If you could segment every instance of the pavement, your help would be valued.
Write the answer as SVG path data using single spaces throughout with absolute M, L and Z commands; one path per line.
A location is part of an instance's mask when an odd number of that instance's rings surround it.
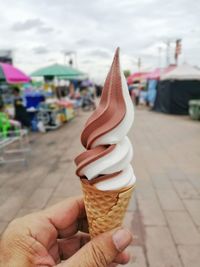
M 156 113 L 139 108 L 136 112 L 134 125 L 129 135 L 134 147 L 133 165 L 137 179 L 137 186 L 127 211 L 124 223 L 134 234 L 134 240 L 129 249 L 132 256 L 131 262 L 126 266 L 131 267 L 200 267 L 200 137 L 200 123 L 183 116 L 172 116 Z M 27 167 L 20 163 L 16 164 L 0 166 L 0 233 L 4 230 L 9 222 L 15 218 L 44 208 L 68 197 L 82 193 L 78 179 L 75 175 L 75 166 L 72 159 L 82 151 L 79 139 L 81 131 L 89 113 L 85 112 L 80 114 L 73 120 L 60 129 L 44 134 L 31 134 L 31 153 Z

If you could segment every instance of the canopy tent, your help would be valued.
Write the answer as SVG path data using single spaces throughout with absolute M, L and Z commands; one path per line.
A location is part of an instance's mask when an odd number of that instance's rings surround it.
M 160 77 L 161 70 L 162 69 L 158 68 L 154 70 L 153 71 L 146 74 L 146 79 L 153 80 L 158 80 Z
M 20 70 L 10 64 L 4 63 L 0 63 L 0 81 L 5 81 L 10 84 L 22 83 L 26 83 L 30 81 L 30 77 L 29 77 Z
M 146 79 L 151 80 L 159 80 L 162 75 L 166 74 L 172 70 L 176 67 L 175 65 L 171 65 L 165 68 L 157 68 L 151 72 L 147 73 L 145 77 Z
M 147 87 L 147 99 L 151 107 L 153 106 L 156 98 L 157 88 L 158 83 L 160 79 L 160 76 L 167 73 L 172 70 L 176 67 L 175 65 L 171 65 L 165 68 L 156 68 L 154 71 L 147 73 L 146 78 L 148 80 Z
M 154 106 L 154 110 L 156 111 L 173 114 L 180 114 L 184 115 L 188 114 L 188 108 L 189 108 L 188 104 L 191 99 L 200 99 L 200 71 L 193 67 L 185 64 L 177 67 L 171 71 L 161 76 L 161 80 L 158 86 L 156 98 Z
M 183 64 L 175 68 L 171 71 L 163 74 L 162 76 L 161 74 L 161 80 L 200 80 L 200 71 L 197 69 L 187 64 Z
M 171 65 L 165 68 L 156 68 L 155 70 L 148 72 L 137 72 L 132 74 L 127 78 L 127 82 L 128 84 L 132 84 L 133 82 L 143 80 L 159 80 L 161 76 L 162 75 L 169 72 L 169 71 L 173 70 L 176 66 L 175 65 Z
M 59 78 L 71 80 L 76 79 L 81 80 L 85 78 L 86 74 L 78 70 L 71 67 L 59 64 L 54 64 L 49 66 L 48 66 L 35 71 L 35 72 L 32 73 L 31 76 L 36 77 L 43 77 L 49 79 L 56 77 Z
M 145 78 L 147 73 L 148 72 L 137 72 L 132 74 L 128 77 L 127 78 L 127 82 L 128 84 L 132 84 L 133 82 L 138 81 L 145 79 L 147 78 Z

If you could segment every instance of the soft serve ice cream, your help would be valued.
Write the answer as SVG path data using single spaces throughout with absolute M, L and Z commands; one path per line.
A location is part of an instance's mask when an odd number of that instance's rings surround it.
M 132 101 L 130 97 L 126 81 L 123 73 L 120 67 L 119 56 L 119 47 L 116 51 L 112 65 L 105 82 L 100 102 L 98 107 L 88 120 L 81 135 L 81 141 L 86 150 L 86 151 L 80 154 L 75 160 L 77 167 L 77 175 L 82 179 L 87 179 L 88 183 L 97 189 L 103 191 L 122 190 L 120 189 L 133 187 L 136 179 L 132 167 L 130 163 L 132 159 L 133 153 L 132 145 L 127 135 L 132 125 L 134 117 L 134 111 Z

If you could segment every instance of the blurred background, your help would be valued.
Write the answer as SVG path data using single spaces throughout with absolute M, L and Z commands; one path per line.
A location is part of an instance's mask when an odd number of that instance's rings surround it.
M 135 238 L 130 249 L 132 257 L 131 262 L 126 266 L 141 267 L 199 267 L 200 259 L 200 136 L 200 38 L 199 21 L 200 5 L 198 1 L 191 3 L 185 0 L 176 0 L 172 2 L 162 2 L 157 0 L 125 1 L 111 0 L 84 1 L 78 0 L 42 0 L 20 0 L 17 5 L 13 0 L 1 1 L 0 32 L 1 36 L 0 51 L 0 232 L 4 231 L 9 222 L 15 218 L 44 208 L 61 200 L 81 193 L 80 183 L 75 174 L 76 169 L 73 160 L 83 149 L 79 140 L 81 132 L 87 119 L 98 105 L 105 79 L 110 67 L 115 49 L 120 46 L 121 66 L 125 75 L 130 96 L 135 106 L 135 118 L 134 125 L 129 135 L 134 147 L 133 167 L 137 178 L 137 188 L 128 208 L 124 223 L 133 233 Z

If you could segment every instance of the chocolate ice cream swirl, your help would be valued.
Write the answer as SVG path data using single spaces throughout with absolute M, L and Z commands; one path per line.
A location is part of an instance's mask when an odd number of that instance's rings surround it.
M 125 78 L 120 68 L 119 55 L 119 47 L 115 54 L 113 62 L 105 82 L 100 102 L 98 107 L 88 120 L 82 133 L 81 138 L 82 145 L 88 150 L 79 155 L 75 160 L 77 167 L 77 174 L 81 179 L 85 178 L 96 187 L 101 190 L 113 190 L 120 189 L 124 187 L 128 187 L 133 185 L 135 181 L 135 177 L 130 163 L 133 155 L 132 146 L 127 136 L 126 136 L 133 123 L 134 115 L 133 105 L 130 98 Z

